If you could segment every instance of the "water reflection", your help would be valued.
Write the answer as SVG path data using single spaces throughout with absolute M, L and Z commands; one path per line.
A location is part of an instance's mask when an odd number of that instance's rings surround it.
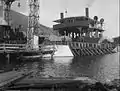
M 112 80 L 119 77 L 119 60 L 118 58 L 119 54 L 111 54 L 107 55 L 101 56 L 96 56 L 80 57 L 64 57 L 56 58 L 58 57 L 51 59 L 45 59 L 39 60 L 35 62 L 27 63 L 27 68 L 35 70 L 33 74 L 34 77 L 38 78 L 45 77 L 43 78 L 64 77 L 62 78 L 71 77 L 86 77 L 93 78 L 99 81 L 104 82 L 108 80 Z
M 62 78 L 71 77 L 86 77 L 93 78 L 102 82 L 104 82 L 108 80 L 112 80 L 120 77 L 119 72 L 120 72 L 119 68 L 120 66 L 119 62 L 119 58 L 120 54 L 118 53 L 114 53 L 116 54 L 112 54 L 101 56 L 97 56 L 79 57 L 58 57 L 51 59 L 41 59 L 30 61 L 25 61 L 21 63 L 22 67 L 20 67 L 21 71 L 23 69 L 34 70 L 34 73 L 31 75 L 34 77 L 39 79 L 39 78 L 43 77 L 47 78 L 52 77 L 64 77 Z M 18 65 L 17 61 L 16 61 L 12 63 L 11 61 L 11 65 Z
M 64 65 L 68 66 L 72 63 L 73 57 L 55 57 L 54 59 L 53 57 L 54 63 L 54 64 L 58 65 L 61 64 L 59 65 Z
M 46 62 L 45 62 L 43 71 L 45 76 L 56 77 L 66 77 L 70 76 L 70 65 L 71 67 L 70 63 L 72 62 L 73 57 L 61 57 L 59 58 L 55 58 L 54 57 L 53 62 L 48 61 Z
M 114 53 L 116 54 L 110 54 L 103 57 L 100 57 L 102 58 L 98 60 L 98 68 L 97 66 L 98 69 L 96 75 L 94 75 L 94 78 L 97 78 L 97 80 L 102 80 L 100 81 L 105 82 L 109 80 L 113 80 L 120 77 L 119 73 L 120 71 L 119 66 L 120 68 L 119 59 L 119 55 L 120 57 L 119 53 Z
M 20 63 L 22 62 L 15 59 L 12 59 L 12 61 L 8 61 L 1 58 L 0 63 L 0 72 L 3 72 L 10 71 L 21 66 L 22 64 Z
M 115 53 L 117 54 L 111 54 L 103 56 L 89 57 L 78 57 L 74 59 L 72 60 L 74 60 L 72 64 L 72 71 L 71 69 L 72 73 L 73 73 L 77 76 L 85 76 L 96 79 L 97 80 L 102 82 L 106 82 L 108 80 L 112 80 L 116 78 L 119 78 L 120 77 L 119 75 L 120 69 L 119 71 L 119 66 L 120 66 L 118 57 L 120 56 L 119 53 Z

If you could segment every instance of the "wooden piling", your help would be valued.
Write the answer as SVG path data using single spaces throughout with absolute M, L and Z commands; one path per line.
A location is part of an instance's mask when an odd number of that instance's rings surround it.
M 89 56 L 89 53 L 86 48 L 84 48 L 85 54 L 85 55 Z
M 89 49 L 87 48 L 86 47 L 86 51 L 88 51 L 89 55 L 93 55 Z
M 104 53 L 100 47 L 99 51 L 102 56 Z

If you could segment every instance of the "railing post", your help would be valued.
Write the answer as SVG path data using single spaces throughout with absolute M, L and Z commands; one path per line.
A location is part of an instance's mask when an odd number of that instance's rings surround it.
M 81 43 L 81 47 L 83 48 L 83 43 Z
M 4 53 L 6 51 L 5 42 L 3 45 Z
M 78 41 L 78 45 L 80 49 L 80 43 Z

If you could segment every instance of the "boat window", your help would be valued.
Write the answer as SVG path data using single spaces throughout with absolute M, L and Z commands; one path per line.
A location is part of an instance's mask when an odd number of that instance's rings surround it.
M 81 21 L 81 19 L 80 18 L 76 18 L 76 21 Z
M 68 19 L 67 22 L 69 23 L 73 23 L 75 21 L 72 19 Z
M 87 20 L 87 19 L 83 17 L 79 17 L 75 19 L 77 20 L 75 21 L 82 21 Z

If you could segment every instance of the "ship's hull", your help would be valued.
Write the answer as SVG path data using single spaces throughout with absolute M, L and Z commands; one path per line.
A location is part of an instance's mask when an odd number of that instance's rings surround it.
M 113 50 L 115 47 L 115 45 L 111 44 L 101 44 L 95 43 L 97 44 L 93 43 L 88 43 L 77 42 L 73 43 L 70 43 L 69 45 L 71 49 L 73 54 L 75 55 L 73 56 L 90 56 L 103 55 L 107 54 L 114 53 Z
M 107 54 L 114 53 L 113 49 L 114 50 L 116 46 L 112 44 L 101 44 L 95 43 L 97 44 L 93 43 L 89 43 L 75 42 L 69 42 L 65 43 L 61 42 L 61 44 L 57 42 L 52 43 L 55 45 L 46 45 L 49 46 L 54 46 L 56 51 L 54 53 L 52 56 L 55 57 L 61 57 L 76 56 L 90 56 L 99 55 L 103 55 Z
M 102 55 L 114 53 L 113 48 L 83 48 L 81 49 L 72 49 L 72 54 L 73 52 L 74 56 L 91 56 Z
M 41 52 L 23 52 L 25 53 L 21 53 L 21 54 L 18 58 L 18 59 L 25 60 L 31 60 L 41 58 L 42 56 Z
M 51 54 L 47 54 L 43 55 L 43 58 L 47 58 L 56 57 L 73 57 L 74 56 L 69 46 L 70 45 L 47 45 L 44 47 L 49 48 L 50 48 L 49 51 L 50 49 L 53 50 L 55 51 Z M 52 48 L 53 48 L 54 49 L 52 49 Z

